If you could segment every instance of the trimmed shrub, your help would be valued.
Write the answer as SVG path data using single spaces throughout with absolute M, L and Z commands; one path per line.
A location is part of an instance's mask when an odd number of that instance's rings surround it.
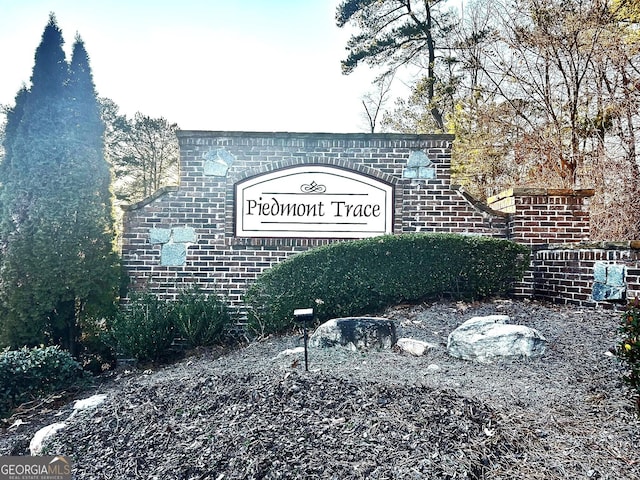
M 0 353 L 0 416 L 6 415 L 13 408 L 20 404 L 41 396 L 68 389 L 78 382 L 83 376 L 83 372 L 79 363 L 75 361 L 69 352 L 61 350 L 56 346 L 48 347 L 24 348 L 17 350 L 5 350 Z
M 232 320 L 227 305 L 216 294 L 206 294 L 195 287 L 181 293 L 176 301 L 162 300 L 152 293 L 135 293 L 131 295 L 130 302 L 123 306 L 112 321 L 110 327 L 112 336 L 118 352 L 141 361 L 161 362 L 175 355 L 174 342 L 178 337 L 185 340 L 190 347 L 208 346 L 222 342 L 225 328 Z
M 226 304 L 215 294 L 205 294 L 195 286 L 193 289 L 182 292 L 175 303 L 173 311 L 177 333 L 188 342 L 190 347 L 209 346 L 221 343 L 225 328 L 232 320 Z
M 175 337 L 175 331 L 173 317 L 173 305 L 169 302 L 161 300 L 151 293 L 135 293 L 131 295 L 130 302 L 117 312 L 111 324 L 111 333 L 116 343 L 118 352 L 141 361 L 152 361 L 156 362 L 164 360 L 169 356 L 171 346 Z
M 637 298 L 630 303 L 621 318 L 621 322 L 620 331 L 623 336 L 616 350 L 618 357 L 626 363 L 627 369 L 623 376 L 623 380 L 635 391 L 636 399 L 636 412 L 640 417 L 640 302 Z
M 362 240 L 334 243 L 296 255 L 266 271 L 249 289 L 245 297 L 249 313 L 248 320 L 250 329 L 260 335 L 285 331 L 294 325 L 293 310 L 297 308 L 314 307 L 318 323 L 336 317 L 370 314 L 391 305 L 407 301 L 411 302 L 442 297 L 457 299 L 477 299 L 508 292 L 514 282 L 521 279 L 529 264 L 529 249 L 510 241 L 485 237 L 450 234 L 406 234 L 376 237 Z

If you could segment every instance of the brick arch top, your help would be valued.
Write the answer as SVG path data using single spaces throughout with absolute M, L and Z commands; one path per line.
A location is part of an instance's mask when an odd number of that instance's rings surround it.
M 227 184 L 234 184 L 251 177 L 279 170 L 304 165 L 320 165 L 331 166 L 348 170 L 352 170 L 379 180 L 391 185 L 398 183 L 398 178 L 366 165 L 353 163 L 341 158 L 329 158 L 311 154 L 304 157 L 298 156 L 290 158 L 280 161 L 276 161 L 262 166 L 258 168 L 249 168 L 229 175 Z
M 283 132 L 279 133 L 178 131 L 181 154 L 181 175 L 183 182 L 192 180 L 190 166 L 203 162 L 219 165 L 227 161 L 235 163 L 238 168 L 230 167 L 224 175 L 233 183 L 246 177 L 292 165 L 307 163 L 331 164 L 358 171 L 373 176 L 389 183 L 394 183 L 401 172 L 395 164 L 401 163 L 402 156 L 408 157 L 411 151 L 424 151 L 438 149 L 428 160 L 436 165 L 440 164 L 448 172 L 450 165 L 450 150 L 454 135 L 359 134 L 297 133 Z

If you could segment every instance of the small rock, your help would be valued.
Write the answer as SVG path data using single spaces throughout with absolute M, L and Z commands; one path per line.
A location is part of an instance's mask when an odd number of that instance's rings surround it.
M 77 411 L 84 410 L 97 407 L 99 405 L 104 402 L 107 397 L 107 394 L 99 394 L 91 396 L 85 399 L 75 401 L 74 404 L 73 409 Z
M 295 347 L 297 348 L 287 349 L 282 351 L 277 354 L 276 358 L 286 357 L 290 356 L 304 353 L 304 347 Z
M 399 338 L 396 344 L 401 351 L 408 353 L 415 356 L 423 356 L 427 350 L 431 349 L 435 347 L 435 345 L 427 342 L 410 338 Z
M 441 370 L 441 366 L 440 368 L 437 364 L 431 364 L 427 366 L 426 371 L 429 373 L 435 373 Z
M 29 445 L 29 449 L 32 456 L 40 455 L 42 452 L 46 441 L 53 436 L 54 436 L 57 431 L 66 427 L 66 425 L 63 421 L 58 423 L 55 423 L 42 428 L 36 432 Z

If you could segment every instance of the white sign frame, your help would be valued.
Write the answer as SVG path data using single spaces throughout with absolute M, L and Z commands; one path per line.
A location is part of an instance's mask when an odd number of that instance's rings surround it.
M 364 238 L 393 233 L 393 185 L 355 171 L 329 165 L 301 165 L 281 169 L 242 180 L 235 185 L 235 233 L 237 237 L 326 238 Z

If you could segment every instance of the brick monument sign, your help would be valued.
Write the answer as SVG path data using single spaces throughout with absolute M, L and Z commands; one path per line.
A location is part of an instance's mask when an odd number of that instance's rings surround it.
M 473 199 L 461 189 L 451 185 L 450 176 L 452 135 L 282 133 L 180 131 L 180 185 L 163 188 L 150 197 L 125 209 L 122 242 L 122 259 L 133 289 L 150 291 L 165 299 L 175 299 L 182 290 L 197 285 L 204 291 L 222 294 L 231 305 L 241 309 L 243 296 L 249 284 L 266 269 L 296 253 L 331 242 L 389 234 L 420 232 L 443 232 L 509 238 L 532 246 L 559 242 L 575 244 L 589 239 L 588 204 L 592 191 L 577 191 L 514 189 L 493 199 L 492 208 Z M 523 295 L 535 295 L 537 282 L 544 282 L 544 277 L 532 274 L 515 290 Z

